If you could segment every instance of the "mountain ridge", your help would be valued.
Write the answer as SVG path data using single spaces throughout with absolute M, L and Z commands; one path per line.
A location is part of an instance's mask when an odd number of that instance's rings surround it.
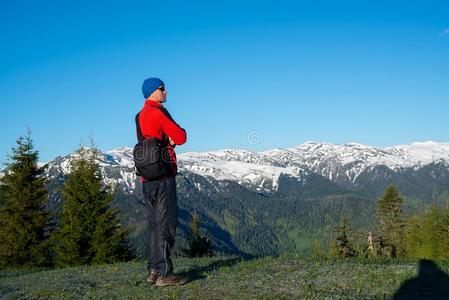
M 210 176 L 220 180 L 232 180 L 247 186 L 251 186 L 260 191 L 276 191 L 279 174 L 287 174 L 300 180 L 307 176 L 307 172 L 312 171 L 335 182 L 348 181 L 353 184 L 362 173 L 377 166 L 385 166 L 394 171 L 410 168 L 417 170 L 434 162 L 442 162 L 449 165 L 449 143 L 439 143 L 431 141 L 417 142 L 389 147 L 373 147 L 357 143 L 339 144 L 324 143 L 311 141 L 289 148 L 278 148 L 258 152 L 245 149 L 224 149 L 212 151 L 196 152 L 186 152 L 177 155 L 178 159 L 180 172 L 189 171 L 202 176 Z M 120 147 L 106 152 L 128 167 L 132 167 L 132 147 Z
M 302 144 L 288 148 L 276 148 L 258 152 L 245 149 L 236 149 L 228 148 L 214 151 L 188 152 L 177 154 L 179 172 L 190 172 L 203 176 L 209 176 L 219 180 L 231 180 L 260 192 L 275 192 L 278 187 L 277 183 L 281 174 L 288 175 L 295 178 L 299 181 L 305 181 L 310 172 L 318 174 L 338 184 L 345 186 L 355 185 L 358 178 L 365 172 L 380 166 L 384 166 L 395 172 L 407 169 L 418 170 L 430 164 L 439 162 L 449 166 L 449 143 L 440 143 L 432 141 L 417 142 L 387 147 L 373 147 L 354 142 L 343 144 L 335 144 L 324 142 L 308 141 Z M 111 184 L 115 186 L 120 183 L 125 191 L 131 192 L 135 191 L 137 178 L 134 172 L 134 165 L 131 147 L 121 146 L 101 153 L 98 157 L 98 161 L 102 167 L 107 167 L 115 169 L 114 175 L 119 175 L 116 180 L 109 180 Z M 57 173 L 68 174 L 69 160 L 77 156 L 75 151 L 64 156 L 59 156 L 49 162 L 39 162 L 40 166 L 46 165 L 50 168 L 49 175 Z M 105 180 L 108 181 L 108 173 L 104 172 Z
M 178 154 L 179 172 L 176 180 L 179 210 L 177 249 L 185 247 L 189 234 L 189 224 L 194 210 L 201 216 L 201 229 L 209 233 L 215 249 L 229 253 L 274 254 L 293 251 L 310 251 L 315 240 L 327 238 L 331 232 L 331 227 L 338 223 L 343 215 L 348 216 L 354 229 L 374 229 L 376 201 L 388 185 L 393 184 L 405 198 L 408 212 L 419 211 L 425 203 L 449 201 L 449 143 L 420 142 L 383 149 L 370 147 L 355 143 L 340 145 L 325 143 L 309 142 L 292 148 L 271 150 L 261 152 L 233 149 L 203 152 L 190 152 Z M 135 175 L 131 147 L 119 147 L 106 152 L 96 151 L 96 158 L 106 184 L 112 187 L 116 193 L 114 205 L 122 211 L 124 224 L 132 227 L 132 241 L 141 256 L 146 252 L 146 220 L 140 178 Z M 59 209 L 62 199 L 57 190 L 64 182 L 69 170 L 69 161 L 80 155 L 76 151 L 63 157 L 57 157 L 46 164 L 46 174 L 49 179 L 49 208 L 55 211 Z

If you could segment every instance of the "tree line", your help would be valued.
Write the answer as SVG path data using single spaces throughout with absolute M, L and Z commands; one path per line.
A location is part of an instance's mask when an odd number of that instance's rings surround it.
M 389 185 L 385 190 L 382 196 L 378 201 L 376 214 L 377 226 L 373 231 L 359 231 L 351 229 L 348 217 L 344 216 L 339 225 L 334 226 L 332 237 L 329 241 L 327 254 L 323 252 L 320 241 L 316 241 L 314 250 L 316 256 L 342 257 L 375 257 L 417 259 L 434 259 L 445 260 L 449 259 L 449 203 L 442 208 L 435 204 L 425 205 L 421 213 L 405 214 L 404 209 L 405 200 L 393 185 Z
M 47 165 L 38 166 L 38 152 L 34 148 L 29 129 L 27 135 L 19 137 L 16 141 L 17 147 L 13 147 L 0 180 L 0 267 L 36 267 L 69 266 L 104 263 L 128 260 L 134 258 L 133 250 L 128 243 L 129 231 L 121 225 L 119 211 L 110 205 L 115 195 L 111 188 L 105 184 L 98 164 L 95 159 L 97 149 L 82 147 L 76 151 L 77 156 L 70 160 L 69 171 L 62 187 L 58 191 L 62 199 L 59 211 L 55 213 L 46 208 L 48 193 L 46 186 L 48 179 L 44 176 Z

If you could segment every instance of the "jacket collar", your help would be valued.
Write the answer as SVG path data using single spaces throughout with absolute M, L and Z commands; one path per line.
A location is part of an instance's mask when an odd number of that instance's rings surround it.
M 151 100 L 145 100 L 145 105 L 156 107 L 163 107 L 162 104 L 159 103 L 159 102 Z

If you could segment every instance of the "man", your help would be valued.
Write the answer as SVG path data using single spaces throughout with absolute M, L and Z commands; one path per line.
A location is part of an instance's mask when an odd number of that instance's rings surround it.
M 186 284 L 187 279 L 174 274 L 172 261 L 170 256 L 175 240 L 175 235 L 177 224 L 177 202 L 175 177 L 177 173 L 177 164 L 174 149 L 175 145 L 183 145 L 186 141 L 186 132 L 172 118 L 166 109 L 162 105 L 166 100 L 167 93 L 163 81 L 158 78 L 150 78 L 143 81 L 142 90 L 145 100 L 144 106 L 136 117 L 136 126 L 140 126 L 140 134 L 137 128 L 138 139 L 150 137 L 155 137 L 162 141 L 162 146 L 164 150 L 163 160 L 169 164 L 170 173 L 159 180 L 147 181 L 142 175 L 141 179 L 144 199 L 147 208 L 149 233 L 148 238 L 148 274 L 147 282 L 159 286 Z

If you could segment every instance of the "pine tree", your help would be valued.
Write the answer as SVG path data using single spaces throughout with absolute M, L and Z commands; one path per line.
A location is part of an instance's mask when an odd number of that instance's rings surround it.
M 393 257 L 403 256 L 405 252 L 404 249 L 404 236 L 405 222 L 403 216 L 403 208 L 404 200 L 399 195 L 395 187 L 391 185 L 385 191 L 383 195 L 378 202 L 378 214 L 379 228 L 381 236 L 384 240 L 387 247 L 391 249 L 387 255 Z
M 419 238 L 421 242 L 420 246 L 417 250 L 417 258 L 436 259 L 440 257 L 440 242 L 439 233 L 441 229 L 441 215 L 437 206 L 435 205 L 425 206 L 424 213 L 421 223 L 419 234 Z
M 433 204 L 424 207 L 424 211 L 422 216 L 413 215 L 408 221 L 406 229 L 406 252 L 409 257 L 419 259 L 449 259 L 449 227 L 449 207 L 446 207 L 441 213 L 439 207 Z
M 48 198 L 48 194 L 45 187 L 46 181 L 44 174 L 44 167 L 38 167 L 38 151 L 34 150 L 32 137 L 29 128 L 26 136 L 21 136 L 16 140 L 17 146 L 13 148 L 0 182 L 2 193 L 0 202 L 0 267 L 23 267 L 48 266 L 51 262 L 51 257 L 49 241 L 50 221 L 50 214 L 45 208 Z
M 195 210 L 192 215 L 192 219 L 190 227 L 191 228 L 193 240 L 198 240 L 200 237 L 200 218 L 197 212 Z
M 405 245 L 406 255 L 411 258 L 417 258 L 419 250 L 422 246 L 423 241 L 421 239 L 421 218 L 417 215 L 412 215 L 407 221 L 405 232 L 406 232 L 405 239 Z
M 92 238 L 92 250 L 95 254 L 92 260 L 93 264 L 102 263 L 110 263 L 118 261 L 129 260 L 134 258 L 132 250 L 128 243 L 129 230 L 123 227 L 120 222 L 118 209 L 110 207 L 112 197 L 104 201 L 102 209 L 100 207 L 100 214 L 98 218 L 95 231 Z
M 184 253 L 188 256 L 191 257 L 212 256 L 213 254 L 211 247 L 211 243 L 210 239 L 206 236 L 201 238 L 200 231 L 200 218 L 198 213 L 195 210 L 192 215 L 192 219 L 190 227 L 191 231 L 191 236 L 189 239 L 189 249 L 184 249 Z
M 341 221 L 341 225 L 334 228 L 335 238 L 335 246 L 330 248 L 330 255 L 338 257 L 352 257 L 357 255 L 357 251 L 354 248 L 351 241 L 351 230 L 348 224 L 349 223 L 348 218 L 344 216 Z
M 104 184 L 99 164 L 94 160 L 99 151 L 94 148 L 89 149 L 82 147 L 76 152 L 79 157 L 73 159 L 70 164 L 71 170 L 60 191 L 63 205 L 60 214 L 60 225 L 53 238 L 55 244 L 56 258 L 57 265 L 76 265 L 113 262 L 132 258 L 131 250 L 127 245 L 128 231 L 121 227 L 117 209 L 110 207 L 115 194 Z

